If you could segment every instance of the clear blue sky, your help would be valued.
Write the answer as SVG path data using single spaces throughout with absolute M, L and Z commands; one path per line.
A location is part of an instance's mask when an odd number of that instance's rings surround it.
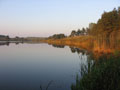
M 38 36 L 40 37 L 47 36 L 51 35 L 55 33 L 61 33 L 70 34 L 71 30 L 80 28 L 81 29 L 83 27 L 88 27 L 89 23 L 92 22 L 97 22 L 97 21 L 101 16 L 101 14 L 105 11 L 109 11 L 113 10 L 114 7 L 116 7 L 120 6 L 120 0 L 0 0 L 0 34 L 10 35 L 11 37 L 18 36 Z

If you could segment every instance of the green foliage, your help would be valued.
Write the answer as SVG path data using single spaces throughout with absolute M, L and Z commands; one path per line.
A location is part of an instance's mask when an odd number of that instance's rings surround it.
M 55 35 L 48 37 L 51 39 L 61 39 L 67 37 L 63 34 L 53 34 Z
M 0 41 L 9 41 L 10 37 L 9 36 L 1 35 L 0 36 Z
M 115 50 L 114 53 L 115 57 L 116 56 L 120 55 L 120 51 L 119 50 Z
M 119 27 L 118 27 L 120 30 L 120 7 L 118 7 L 118 17 L 119 21 L 118 19 Z
M 77 78 L 79 77 L 77 76 L 76 84 L 71 86 L 71 90 L 120 90 L 120 58 L 112 58 L 108 60 L 106 60 L 103 58 L 104 59 L 100 60 L 92 66 L 90 72 L 85 73 L 81 79 Z
M 70 36 L 76 36 L 89 34 L 90 35 L 96 36 L 100 34 L 107 34 L 105 35 L 109 34 L 108 35 L 113 31 L 120 30 L 120 7 L 117 8 L 119 9 L 115 9 L 115 7 L 112 11 L 108 12 L 104 12 L 101 17 L 95 25 L 95 23 L 91 23 L 89 24 L 89 28 L 82 28 L 82 30 L 78 29 L 78 31 L 72 30 L 74 31 L 72 31 Z
M 77 32 L 74 30 L 73 29 L 70 36 L 73 37 L 71 36 L 76 36 Z
M 72 31 L 70 37 L 83 35 L 86 35 L 88 28 L 84 29 L 86 28 L 82 28 L 82 30 L 78 29 L 77 31 L 73 30 Z
M 109 12 L 104 12 L 101 17 L 102 18 L 98 20 L 97 24 L 96 24 L 92 27 L 91 32 L 92 35 L 96 35 L 106 33 L 110 34 L 111 32 L 115 30 L 119 30 L 120 28 L 120 8 L 117 9 L 119 10 L 114 9 L 113 11 Z

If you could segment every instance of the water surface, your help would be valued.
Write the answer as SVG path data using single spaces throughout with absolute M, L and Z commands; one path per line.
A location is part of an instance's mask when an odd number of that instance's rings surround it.
M 41 90 L 40 88 L 41 86 L 43 90 L 47 90 L 46 89 L 49 84 L 48 90 L 70 90 L 71 84 L 76 82 L 75 81 L 76 75 L 80 72 L 80 68 L 81 64 L 87 64 L 87 59 L 88 55 L 86 53 L 80 52 L 79 53 L 79 54 L 73 49 L 67 46 L 63 47 L 62 46 L 59 48 L 54 45 L 42 44 L 17 44 L 11 43 L 13 44 L 6 44 L 8 45 L 2 44 L 0 46 L 0 90 Z

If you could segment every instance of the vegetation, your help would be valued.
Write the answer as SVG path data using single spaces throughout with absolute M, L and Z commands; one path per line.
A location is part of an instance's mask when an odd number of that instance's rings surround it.
M 70 36 L 76 36 L 90 34 L 88 35 L 97 36 L 99 34 L 105 34 L 103 33 L 108 34 L 109 34 L 114 31 L 120 30 L 120 6 L 118 9 L 114 8 L 113 11 L 108 12 L 104 12 L 101 17 L 98 21 L 97 23 L 91 23 L 89 24 L 89 28 L 84 29 L 86 28 L 81 29 L 83 30 L 78 29 L 78 31 L 72 30 L 74 31 L 72 31 Z
M 49 39 L 60 39 L 65 38 L 67 37 L 63 34 L 54 34 L 54 35 L 49 37 Z
M 54 44 L 52 46 L 56 48 L 64 48 L 66 46 L 62 45 L 58 45 Z
M 3 36 L 0 37 L 0 40 L 6 41 L 10 40 L 11 41 L 27 41 L 25 40 L 29 41 L 42 42 L 40 41 L 49 43 L 54 44 L 60 44 L 73 46 L 73 45 L 88 49 L 90 49 L 94 51 L 101 52 L 114 52 L 115 49 L 120 50 L 119 48 L 120 46 L 120 7 L 117 9 L 113 9 L 112 11 L 108 12 L 104 12 L 101 17 L 98 21 L 97 23 L 90 23 L 88 28 L 84 28 L 76 30 L 72 30 L 71 34 L 67 37 L 66 35 L 62 34 L 55 34 L 47 38 L 33 37 L 23 38 L 17 37 L 13 38 L 9 38 L 9 36 L 4 37 L 4 39 L 2 38 Z
M 46 38 L 40 37 L 28 37 L 24 39 L 27 41 L 33 42 L 36 43 L 34 42 L 38 43 L 42 41 L 42 40 L 46 40 Z
M 79 78 L 77 75 L 76 80 L 76 84 L 74 84 L 71 86 L 71 90 L 120 90 L 120 58 L 111 58 L 108 60 L 107 60 L 104 58 L 101 59 L 95 63 L 94 64 L 91 68 L 88 69 L 90 70 L 85 70 L 86 68 L 81 70 L 81 74 L 82 72 L 83 74 L 82 78 Z
M 90 43 L 94 41 L 93 40 L 92 38 L 94 37 L 89 36 L 85 36 L 83 39 L 83 36 L 73 36 L 75 37 L 70 37 L 59 39 L 50 39 L 44 40 L 42 41 L 50 44 L 61 45 L 66 45 L 79 47 L 83 48 L 88 49 L 88 50 L 93 48 L 93 43 Z
M 0 41 L 9 40 L 10 39 L 9 36 L 1 35 L 0 36 Z
M 109 53 L 114 52 L 115 49 L 120 50 L 119 48 L 120 46 L 120 7 L 117 9 L 113 9 L 112 11 L 108 12 L 104 12 L 101 17 L 98 21 L 97 23 L 91 23 L 89 24 L 89 28 L 84 28 L 76 30 L 72 30 L 71 34 L 67 37 L 63 34 L 56 34 L 48 38 L 45 42 L 47 42 L 53 44 L 61 44 L 68 45 L 72 46 L 70 45 L 75 45 L 75 46 L 77 45 L 82 47 L 83 48 L 92 49 L 92 51 L 102 52 Z
M 86 28 L 82 28 L 82 30 L 78 29 L 77 31 L 73 30 L 72 31 L 70 35 L 70 37 L 76 36 L 87 35 L 88 28 L 84 29 Z
M 114 9 L 113 11 L 108 12 L 104 12 L 101 17 L 101 19 L 99 19 L 97 23 L 93 25 L 93 29 L 92 27 L 89 34 L 94 35 L 103 34 L 104 33 L 109 34 L 114 31 L 116 31 L 120 29 L 120 6 L 118 9 Z
M 11 38 L 7 35 L 8 36 L 2 35 L 0 35 L 0 41 L 21 41 L 22 42 L 26 40 L 25 38 L 20 37 L 16 36 L 15 38 Z

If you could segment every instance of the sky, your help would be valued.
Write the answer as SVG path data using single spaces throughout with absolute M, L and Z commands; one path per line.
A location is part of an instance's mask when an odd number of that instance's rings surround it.
M 24 37 L 29 37 L 27 36 L 34 37 L 47 37 L 51 35 L 59 33 L 63 33 L 67 35 L 69 35 L 72 30 L 75 30 L 80 29 L 84 27 L 88 27 L 89 25 L 89 23 L 94 22 L 96 23 L 99 18 L 100 18 L 102 13 L 105 11 L 110 11 L 114 9 L 112 8 L 118 8 L 119 5 L 120 7 L 120 0 L 0 0 L 0 34 L 3 35 L 8 35 L 11 37 L 19 36 Z

